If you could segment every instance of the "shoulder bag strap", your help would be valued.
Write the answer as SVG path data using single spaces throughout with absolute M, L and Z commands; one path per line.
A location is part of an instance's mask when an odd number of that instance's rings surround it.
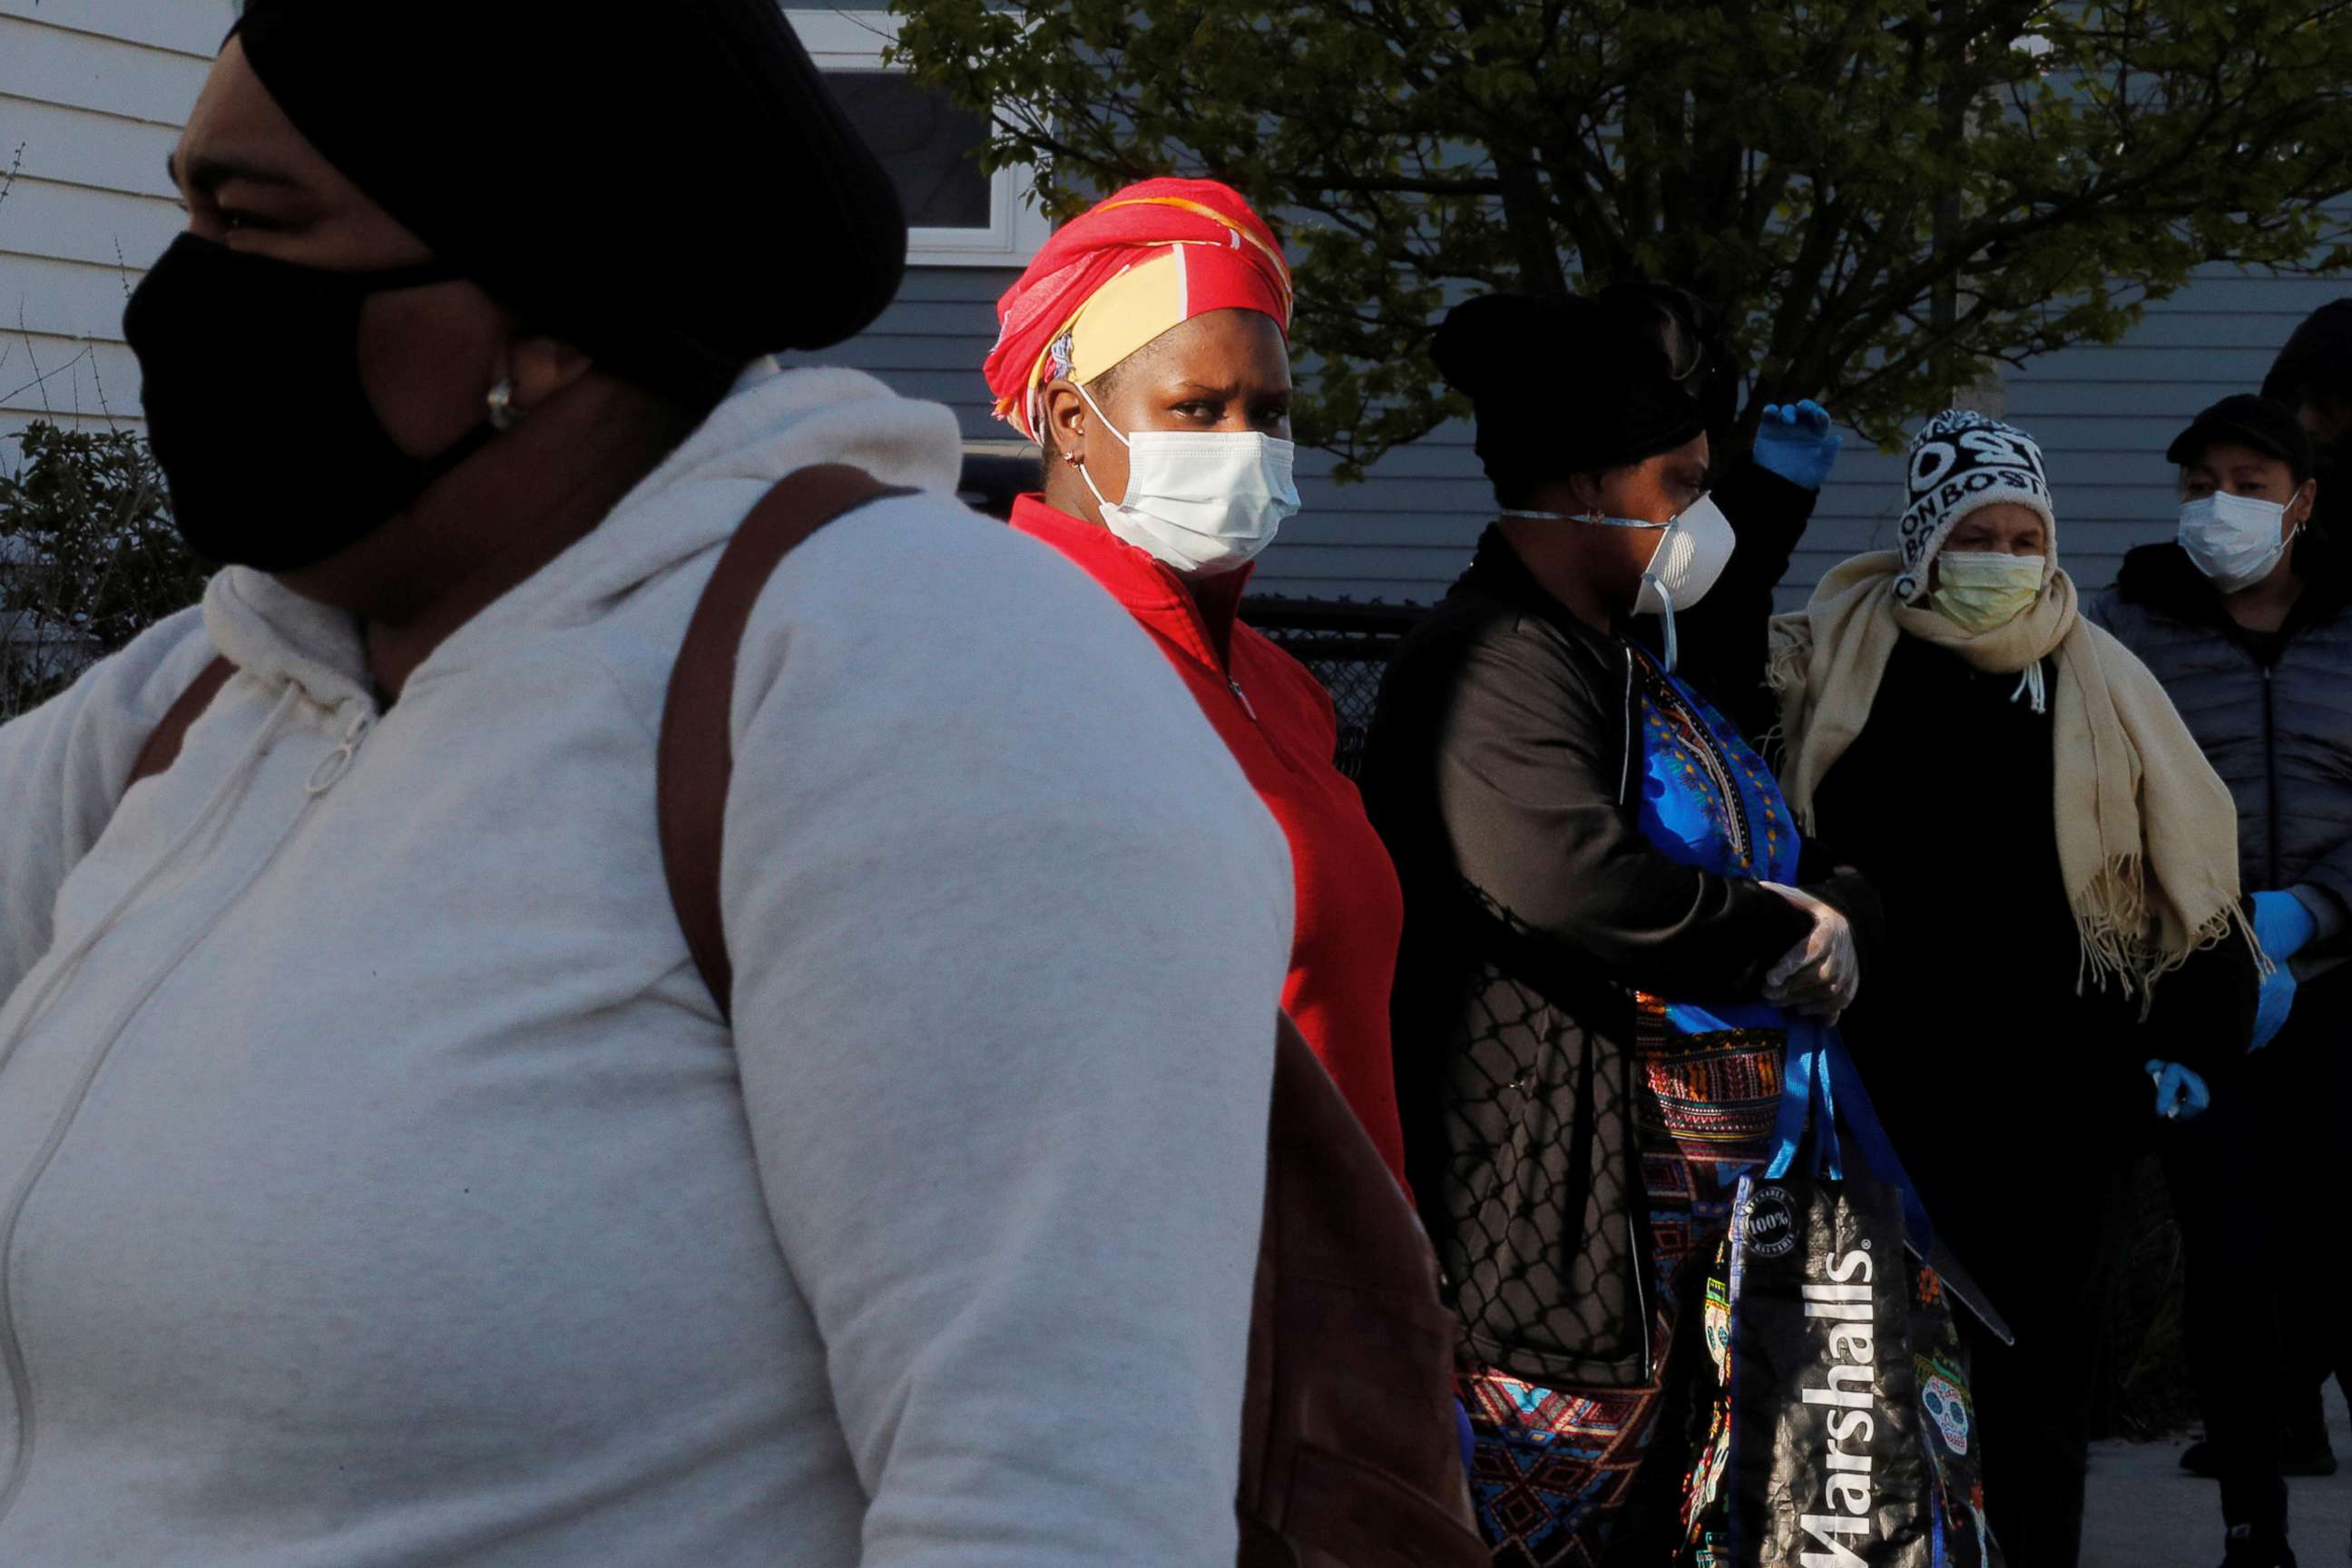
M 719 892 L 725 810 L 732 764 L 730 719 L 740 643 L 763 588 L 786 554 L 825 525 L 876 500 L 918 492 L 887 486 L 856 467 L 832 463 L 802 468 L 784 479 L 753 509 L 727 546 L 690 621 L 667 691 L 658 746 L 657 808 L 660 843 L 671 897 L 690 952 L 722 1016 L 731 1017 L 732 971 L 725 939 Z

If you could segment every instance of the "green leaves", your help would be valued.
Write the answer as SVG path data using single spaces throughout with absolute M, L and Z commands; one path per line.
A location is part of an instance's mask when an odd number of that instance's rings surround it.
M 150 626 L 197 601 L 205 574 L 184 547 L 171 521 L 163 479 L 143 441 L 129 433 L 73 431 L 37 422 L 24 432 L 16 462 L 0 469 L 0 721 L 31 707 L 62 686 L 89 659 L 120 647 Z
M 1867 437 L 1882 440 L 1999 366 L 2082 341 L 2112 341 L 2207 261 L 2342 270 L 2352 254 L 2319 205 L 2352 188 L 2352 0 L 1823 0 L 1658 5 L 1641 0 L 902 0 L 901 58 L 966 102 L 997 109 L 995 160 L 1048 165 L 1052 205 L 1066 214 L 1108 186 L 1156 173 L 1203 173 L 1235 184 L 1286 232 L 1297 271 L 1302 437 L 1337 454 L 1348 474 L 1454 412 L 1425 356 L 1428 339 L 1447 303 L 1479 289 L 1591 288 L 1635 273 L 1679 283 L 1727 307 L 1751 372 L 1748 424 L 1761 403 L 1814 395 Z

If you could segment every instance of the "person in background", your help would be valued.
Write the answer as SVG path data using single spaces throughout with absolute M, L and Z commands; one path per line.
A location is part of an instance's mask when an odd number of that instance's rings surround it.
M 999 415 L 1044 448 L 1043 491 L 1016 500 L 1011 526 L 1076 563 L 1143 627 L 1184 682 L 1287 837 L 1296 910 L 1283 1002 L 1401 1181 L 1403 1157 L 1390 1052 L 1388 1005 L 1403 911 L 1396 878 L 1353 784 L 1333 764 L 1339 730 L 1331 699 L 1310 671 L 1236 617 L 1255 559 L 1298 505 L 1289 434 L 1291 279 L 1276 237 L 1237 192 L 1213 181 L 1161 177 L 1120 189 L 1060 228 L 998 303 L 1002 331 L 984 370 Z
M 2336 300 L 2314 311 L 2290 335 L 2263 383 L 2261 395 L 2294 410 L 2313 444 L 2313 473 L 2317 491 L 2309 525 L 2315 535 L 2352 536 L 2352 475 L 2341 467 L 2347 447 L 2352 447 L 2352 298 Z
M 1276 1017 L 1293 905 L 1280 835 L 1165 663 L 1066 562 L 955 503 L 956 420 L 854 371 L 775 363 L 857 333 L 893 297 L 907 240 L 892 189 L 771 0 L 253 0 L 209 75 L 172 160 L 189 225 L 137 287 L 124 321 L 177 526 L 221 570 L 205 595 L 0 735 L 0 1562 L 19 1568 L 117 1563 L 1070 1567 L 1118 1561 L 1230 1568 Z M 657 732 L 688 622 L 744 516 L 789 473 L 854 463 L 900 491 L 824 530 L 768 582 L 739 645 L 721 896 L 734 1022 L 690 959 L 656 837 Z M 130 784 L 147 741 L 205 669 L 226 674 L 166 769 Z
M 1781 776 L 1797 824 L 1873 879 L 1885 902 L 1886 956 L 1844 1032 L 1936 1226 L 2016 1331 L 2013 1348 L 1977 1332 L 1973 1352 L 1990 1518 L 2012 1568 L 2072 1568 L 2079 1551 L 2102 1256 L 2115 1184 L 2150 1133 L 2149 1068 L 2169 1110 L 2244 1053 L 2253 1024 L 2258 956 L 2239 896 L 2235 807 L 2156 679 L 2116 640 L 2078 614 L 2075 588 L 2057 560 L 2053 500 L 2038 447 L 2022 429 L 1955 410 L 1931 419 L 1913 441 L 1898 550 L 1850 559 L 1823 578 L 1804 611 L 1774 621 L 1770 683 L 1779 695 L 1786 751 Z
M 2206 1409 L 2210 1438 L 2183 1456 L 2187 1467 L 2222 1479 L 2225 1509 L 2243 1470 L 2283 1466 L 2287 1475 L 2326 1475 L 2336 1468 L 2318 1396 L 2327 1376 L 2343 1377 L 2352 1360 L 2333 1309 L 2348 1285 L 2342 1248 L 2328 1241 L 2352 1113 L 2344 1049 L 2352 1035 L 2352 969 L 2344 965 L 2352 888 L 2352 569 L 2340 540 L 2310 526 L 2321 498 L 2310 435 L 2287 405 L 2243 394 L 2206 408 L 2168 447 L 2181 498 L 2177 540 L 2134 549 L 2093 615 L 2155 672 L 2236 800 L 2242 873 L 2252 888 L 2258 931 L 2274 964 L 2245 1092 L 2168 1140 L 2168 1169 L 2189 1254 L 2189 1348 Z M 2262 1395 L 2252 1455 L 2233 1454 L 2230 1405 Z
M 1406 930 L 1394 1004 L 1398 1080 L 1412 1183 L 1444 1265 L 1469 1361 L 1463 1383 L 1475 1436 L 1472 1489 L 1498 1564 L 1673 1561 L 1681 1549 L 1680 1486 L 1688 1466 L 1689 1388 L 1666 1369 L 1697 1337 L 1705 1273 L 1728 1225 L 1728 1172 L 1763 1158 L 1774 1126 L 1789 1016 L 1834 1017 L 1863 984 L 1875 902 L 1865 886 L 1806 853 L 1765 764 L 1706 697 L 1629 635 L 1637 614 L 1659 614 L 1668 647 L 1724 574 L 1737 537 L 1708 495 L 1709 444 L 1701 413 L 1657 312 L 1622 295 L 1560 300 L 1493 295 L 1454 308 L 1433 343 L 1437 366 L 1476 409 L 1476 445 L 1501 512 L 1440 607 L 1404 638 L 1384 679 L 1367 752 L 1366 800 L 1404 882 Z M 1729 1012 L 1735 1027 L 1697 1027 L 1669 1015 L 1678 1001 Z

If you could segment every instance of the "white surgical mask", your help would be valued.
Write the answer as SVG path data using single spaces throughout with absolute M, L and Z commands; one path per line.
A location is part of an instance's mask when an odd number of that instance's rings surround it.
M 1659 531 L 1660 538 L 1642 578 L 1633 613 L 1660 615 L 1664 621 L 1665 665 L 1670 671 L 1676 667 L 1678 654 L 1675 612 L 1693 608 L 1715 585 L 1737 548 L 1737 533 L 1709 495 L 1664 523 L 1594 513 L 1579 514 L 1507 509 L 1500 514 L 1506 517 L 1566 521 L 1606 526 Z
M 2181 504 L 2178 540 L 2195 565 L 2223 593 L 2235 593 L 2263 580 L 2275 568 L 2288 543 L 2281 527 L 2285 505 L 2218 491 L 2211 495 Z
M 1230 573 L 1250 563 L 1274 541 L 1282 521 L 1300 509 L 1293 477 L 1295 444 L 1256 432 L 1197 432 L 1139 430 L 1129 435 L 1117 431 L 1082 385 L 1078 391 L 1105 428 L 1129 448 L 1129 477 L 1122 500 L 1115 504 L 1104 497 L 1082 465 L 1079 472 L 1097 502 L 1105 526 L 1118 537 L 1150 553 L 1181 575 L 1207 577 Z

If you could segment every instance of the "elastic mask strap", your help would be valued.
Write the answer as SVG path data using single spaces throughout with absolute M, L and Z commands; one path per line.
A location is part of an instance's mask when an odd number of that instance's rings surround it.
M 1560 521 L 1630 529 L 1663 530 L 1671 527 L 1675 520 L 1660 522 L 1619 518 L 1598 513 L 1574 514 L 1519 509 L 1500 509 L 1498 515 L 1505 518 L 1543 521 Z
M 1111 423 L 1096 404 L 1083 384 L 1073 382 L 1073 385 L 1106 428 L 1125 446 L 1131 447 L 1131 441 Z
M 1107 430 L 1131 450 L 1131 442 L 1107 418 L 1083 384 L 1073 382 L 1073 385 Z M 1072 465 L 1077 468 L 1082 479 L 1101 508 L 1116 510 L 1119 509 L 1107 500 L 1094 482 L 1087 468 L 1082 462 Z
M 1080 474 L 1081 479 L 1100 507 L 1107 510 L 1118 510 L 1106 500 L 1092 479 L 1089 469 L 1082 463 L 1074 465 Z
M 1665 671 L 1675 673 L 1678 667 L 1678 645 L 1674 604 L 1670 594 L 1662 584 L 1654 584 L 1663 606 L 1662 616 L 1664 624 L 1664 659 Z M 1656 583 L 1654 579 L 1645 574 L 1643 581 Z

